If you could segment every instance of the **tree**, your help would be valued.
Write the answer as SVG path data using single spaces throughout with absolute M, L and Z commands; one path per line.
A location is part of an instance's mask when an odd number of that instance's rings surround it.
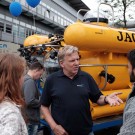
M 130 19 L 135 19 L 135 15 L 134 14 L 135 10 L 134 6 L 135 8 L 135 0 L 99 0 L 99 2 L 105 3 L 109 4 L 113 7 L 114 11 L 115 24 L 120 25 L 123 23 L 125 25 L 122 27 L 126 28 L 127 26 L 127 21 L 132 20 Z M 103 10 L 106 12 L 104 9 Z

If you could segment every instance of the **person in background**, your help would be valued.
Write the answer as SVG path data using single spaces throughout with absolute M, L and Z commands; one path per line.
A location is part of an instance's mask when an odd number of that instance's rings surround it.
M 124 111 L 123 116 L 123 124 L 121 128 L 120 129 L 120 133 L 117 134 L 120 135 L 135 135 L 135 49 L 133 50 L 132 50 L 127 54 L 128 62 L 128 70 L 130 77 L 130 82 L 133 83 L 133 87 L 131 93 L 130 93 L 128 98 L 127 101 Z
M 7 54 L 0 54 L 0 135 L 28 135 L 26 125 L 21 113 L 21 108 L 23 107 L 24 103 L 24 102 L 21 91 L 22 87 L 23 80 L 25 68 L 26 64 L 24 59 L 17 55 L 11 54 Z
M 25 107 L 24 111 L 26 115 L 27 123 L 28 134 L 31 135 L 37 135 L 38 128 L 40 120 L 40 93 L 38 89 L 36 81 L 40 78 L 44 71 L 44 67 L 43 66 L 40 62 L 36 61 L 32 61 L 28 66 L 29 68 L 27 73 L 24 77 L 23 89 L 22 90 L 24 99 L 26 104 Z
M 93 135 L 92 128 L 93 125 L 90 110 L 89 98 L 92 102 L 94 102 L 100 105 L 109 104 L 112 106 L 117 105 L 124 102 L 122 100 L 117 97 L 118 93 L 114 93 L 110 95 L 106 96 L 102 94 L 93 78 L 89 74 L 85 72 L 80 70 L 79 65 L 79 55 L 78 48 L 70 45 L 66 45 L 60 49 L 58 53 L 58 57 L 59 63 L 62 69 L 62 70 L 59 71 L 51 74 L 46 80 L 44 89 L 41 98 L 41 108 L 43 115 L 45 119 L 49 124 L 55 135 Z M 51 112 L 50 114 L 49 107 L 51 104 Z

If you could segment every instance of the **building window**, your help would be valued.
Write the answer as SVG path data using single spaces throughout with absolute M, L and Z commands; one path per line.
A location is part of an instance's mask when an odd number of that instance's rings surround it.
M 6 24 L 6 32 L 8 33 L 12 33 L 12 25 Z
M 62 26 L 64 21 L 62 17 L 61 19 L 61 24 Z
M 26 37 L 30 36 L 31 34 L 31 30 L 30 29 L 26 29 Z
M 42 9 L 40 5 L 38 5 L 37 8 L 37 13 L 41 15 L 42 13 Z
M 53 20 L 54 20 L 54 16 L 52 12 L 50 14 L 50 19 Z
M 18 35 L 18 26 L 13 25 L 13 33 L 14 35 Z
M 68 25 L 67 24 L 66 20 L 64 20 L 64 26 Z
M 57 22 L 58 20 L 58 16 L 56 15 L 54 15 L 54 21 Z
M 58 15 L 58 23 L 61 24 L 61 19 Z
M 19 37 L 25 37 L 25 28 L 24 28 L 20 26 L 19 27 Z
M 45 16 L 45 9 L 46 8 L 42 7 L 42 15 Z
M 42 34 L 41 33 L 42 30 L 39 28 L 38 27 L 36 33 L 38 34 Z
M 0 22 L 0 31 L 4 31 L 4 23 Z
M 33 30 L 31 30 L 31 35 L 34 35 L 35 33 L 35 31 Z
M 50 16 L 50 11 L 48 10 L 46 10 L 45 15 L 45 17 L 49 18 Z

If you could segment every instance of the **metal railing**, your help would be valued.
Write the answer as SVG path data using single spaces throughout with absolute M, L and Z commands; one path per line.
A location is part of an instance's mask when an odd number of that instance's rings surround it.
M 111 66 L 127 66 L 127 64 L 81 64 L 80 67 L 99 67 L 99 66 L 104 68 L 105 74 L 105 80 L 104 85 L 101 89 L 100 87 L 100 90 L 106 89 L 105 88 L 107 84 L 107 77 L 108 67 Z
M 100 3 L 98 7 L 97 14 L 97 25 L 99 22 L 99 7 L 102 5 L 107 5 L 111 7 L 112 11 L 113 24 L 114 26 L 114 12 L 113 8 L 110 4 L 104 3 Z

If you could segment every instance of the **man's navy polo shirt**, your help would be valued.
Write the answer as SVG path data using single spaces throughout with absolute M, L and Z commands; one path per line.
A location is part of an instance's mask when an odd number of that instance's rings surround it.
M 44 89 L 42 94 L 41 101 L 41 105 L 49 107 L 51 104 L 51 110 L 52 116 L 57 124 L 60 124 L 69 134 L 70 135 L 88 135 L 92 128 L 92 120 L 90 110 L 89 98 L 92 102 L 97 102 L 97 101 L 102 94 L 98 88 L 98 87 L 94 80 L 88 73 L 81 71 L 79 71 L 77 75 L 72 79 L 69 78 L 65 75 L 64 74 L 62 70 L 59 71 L 54 73 L 49 76 L 46 80 Z

